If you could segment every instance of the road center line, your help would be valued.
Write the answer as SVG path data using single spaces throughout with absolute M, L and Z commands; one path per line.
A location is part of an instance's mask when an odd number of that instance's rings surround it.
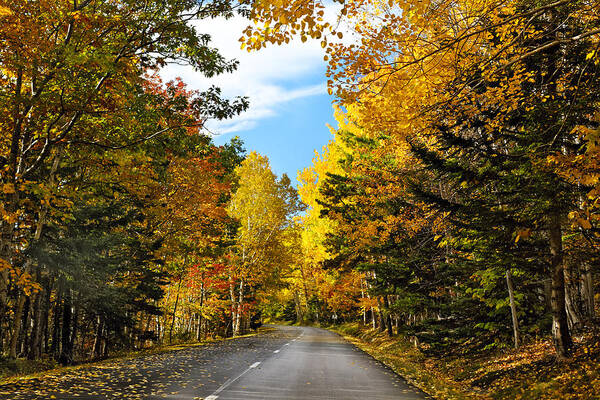
M 212 394 L 205 398 L 205 400 L 215 400 L 217 399 L 219 394 L 229 386 L 240 378 L 252 369 L 257 367 L 262 362 L 255 362 L 239 375 L 236 377 L 228 380 L 223 384 L 214 392 Z

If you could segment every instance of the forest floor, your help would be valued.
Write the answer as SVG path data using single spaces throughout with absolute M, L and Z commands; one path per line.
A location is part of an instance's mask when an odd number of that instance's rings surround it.
M 566 361 L 558 361 L 554 355 L 550 339 L 527 343 L 518 350 L 514 349 L 469 355 L 438 357 L 428 357 L 416 348 L 408 339 L 398 336 L 390 338 L 384 333 L 364 327 L 356 323 L 330 327 L 363 350 L 390 367 L 412 384 L 437 399 L 466 399 L 470 400 L 499 399 L 576 399 L 581 400 L 600 399 L 600 335 L 596 332 L 588 332 L 575 338 L 575 349 L 573 357 Z

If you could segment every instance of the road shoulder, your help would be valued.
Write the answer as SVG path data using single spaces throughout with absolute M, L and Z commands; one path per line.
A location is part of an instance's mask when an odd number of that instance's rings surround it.
M 447 377 L 441 375 L 428 364 L 428 360 L 410 343 L 399 337 L 390 338 L 384 333 L 374 330 L 360 327 L 356 324 L 346 324 L 326 328 L 340 335 L 355 346 L 390 368 L 404 379 L 410 385 L 436 399 L 461 400 L 481 400 L 490 398 L 484 394 L 472 393 L 467 387 L 463 387 L 460 383 L 451 380 Z

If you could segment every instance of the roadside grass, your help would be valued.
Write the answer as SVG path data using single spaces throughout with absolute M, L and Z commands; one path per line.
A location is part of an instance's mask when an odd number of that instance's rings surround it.
M 0 359 L 0 381 L 13 376 L 23 376 L 36 374 L 57 368 L 58 364 L 53 358 L 43 358 L 38 360 L 18 359 L 13 360 L 5 359 Z
M 267 318 L 264 320 L 264 324 L 282 325 L 285 326 L 295 326 L 300 325 L 299 323 L 295 323 L 291 321 L 287 320 L 277 319 Z
M 427 357 L 406 338 L 401 336 L 390 338 L 384 333 L 364 327 L 355 322 L 341 325 L 328 327 L 390 367 L 410 383 L 436 399 L 461 400 L 481 400 L 485 399 L 504 400 L 522 399 L 533 400 L 567 399 L 580 400 L 600 399 L 600 335 L 594 331 L 589 331 L 576 338 L 575 350 L 572 358 L 565 361 L 558 361 L 553 353 L 551 340 L 541 340 L 529 343 L 517 350 L 497 351 L 478 355 L 443 357 L 439 358 Z
M 178 351 L 201 346 L 216 342 L 234 340 L 242 338 L 254 336 L 260 333 L 265 333 L 273 329 L 268 327 L 260 327 L 254 332 L 234 337 L 222 338 L 223 337 L 209 338 L 201 342 L 182 342 L 170 344 L 159 344 L 139 350 L 116 351 L 107 358 L 102 360 L 80 362 L 69 366 L 62 366 L 53 359 L 48 357 L 37 360 L 29 360 L 21 358 L 14 360 L 0 359 L 0 384 L 5 384 L 25 380 L 39 378 L 47 374 L 65 373 L 88 367 L 99 366 L 119 360 L 129 359 Z
M 329 327 L 349 341 L 378 360 L 384 363 L 405 379 L 408 383 L 435 398 L 440 399 L 465 400 L 478 399 L 487 399 L 483 396 L 468 393 L 465 385 L 452 381 L 449 376 L 445 376 L 437 369 L 432 367 L 431 362 L 405 338 L 401 337 L 388 338 L 386 334 L 373 329 L 365 328 L 356 323 L 348 323 Z

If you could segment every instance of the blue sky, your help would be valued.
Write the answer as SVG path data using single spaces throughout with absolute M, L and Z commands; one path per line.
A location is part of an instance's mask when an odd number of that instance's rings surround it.
M 166 81 L 180 76 L 192 89 L 204 89 L 212 84 L 221 87 L 225 96 L 245 95 L 250 98 L 250 109 L 242 115 L 228 121 L 208 123 L 208 129 L 217 135 L 214 139 L 217 144 L 223 144 L 236 135 L 243 140 L 248 151 L 254 150 L 269 157 L 273 170 L 278 174 L 287 173 L 294 183 L 297 171 L 310 165 L 315 149 L 319 151 L 332 137 L 326 124 L 334 125 L 332 102 L 333 98 L 327 94 L 324 53 L 317 41 L 303 43 L 298 40 L 283 46 L 270 46 L 258 52 L 249 53 L 240 49 L 239 38 L 248 21 L 237 17 L 229 20 L 219 19 L 198 22 L 198 32 L 211 34 L 213 44 L 225 57 L 238 59 L 240 63 L 238 71 L 208 80 L 188 67 L 170 66 L 160 72 Z
M 321 94 L 290 101 L 279 108 L 276 115 L 261 120 L 255 128 L 238 132 L 224 134 L 214 139 L 218 145 L 226 142 L 236 135 L 242 138 L 248 151 L 255 150 L 269 157 L 273 170 L 279 175 L 286 172 L 294 182 L 297 170 L 310 166 L 315 150 L 321 151 L 322 147 L 333 138 L 325 124 L 334 125 L 332 114 L 331 100 L 328 95 Z

